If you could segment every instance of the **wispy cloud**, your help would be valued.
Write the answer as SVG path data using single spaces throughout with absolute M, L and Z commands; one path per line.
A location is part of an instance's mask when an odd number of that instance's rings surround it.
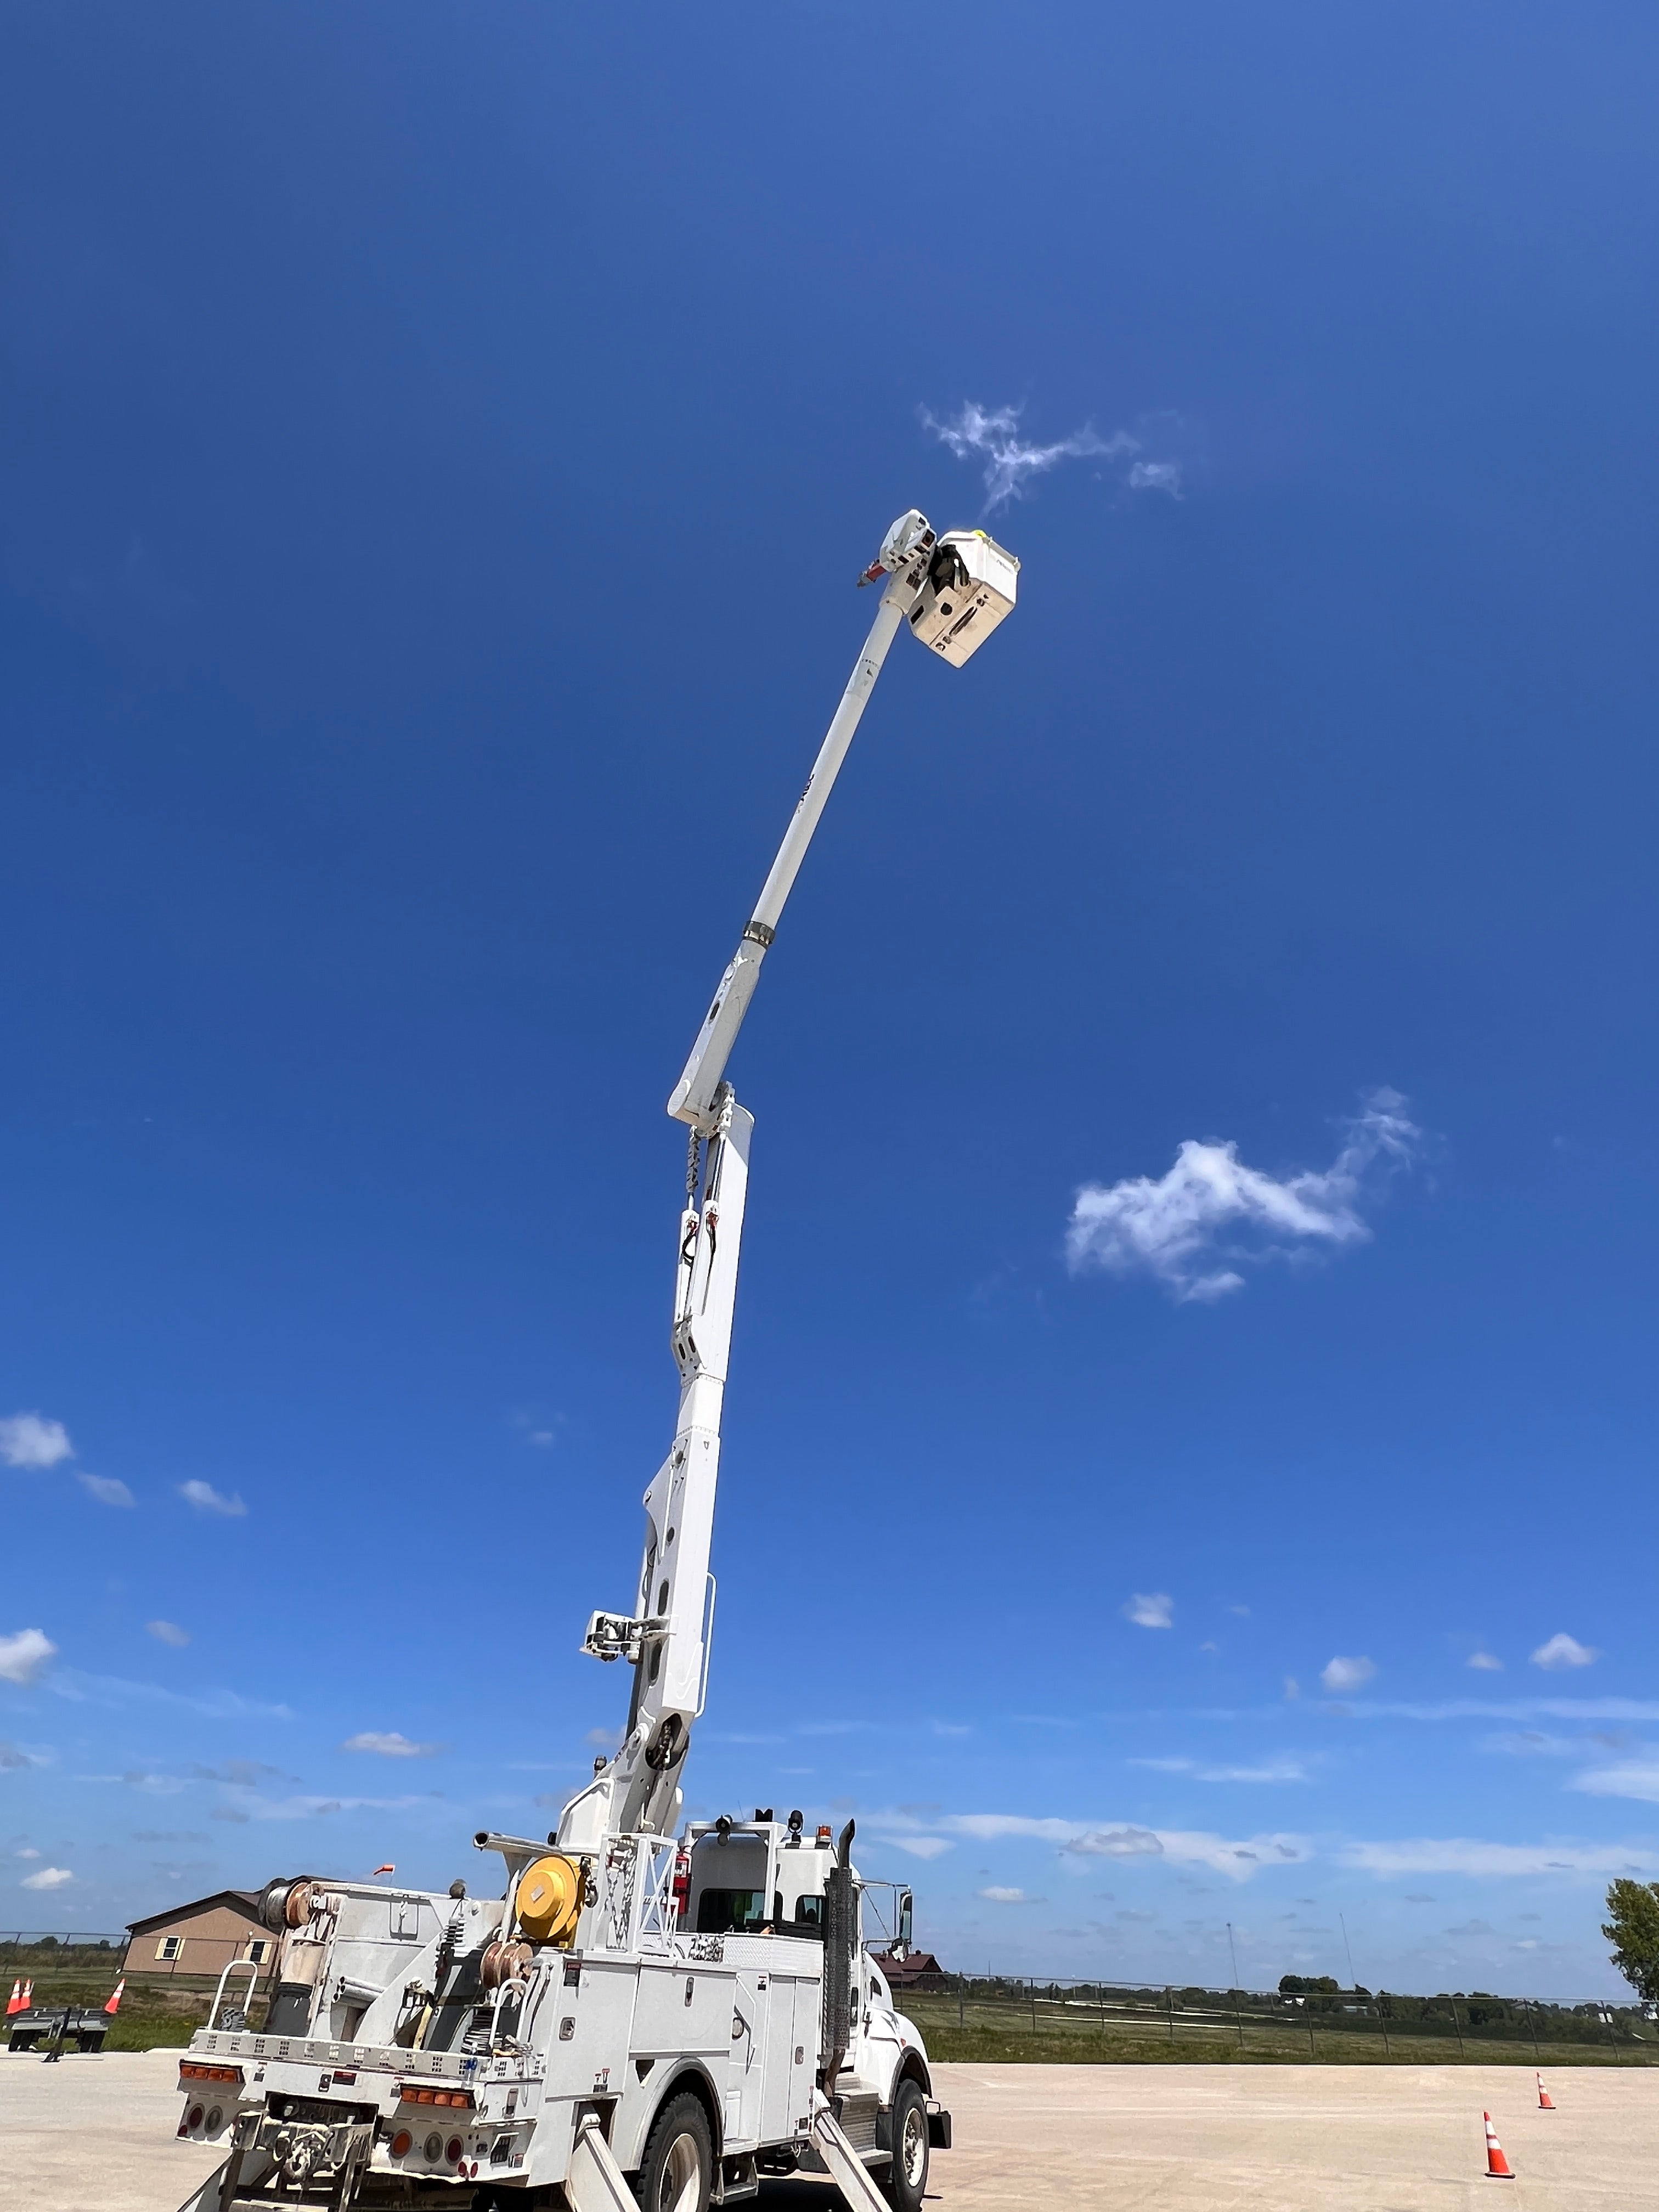
M 1158 490 L 1176 498 L 1181 497 L 1182 465 L 1178 459 L 1146 458 L 1142 439 L 1121 429 L 1103 439 L 1090 424 L 1048 444 L 1035 443 L 1021 432 L 1022 406 L 1008 405 L 989 408 L 969 400 L 951 420 L 941 422 L 923 408 L 922 422 L 957 458 L 982 461 L 988 514 L 1010 500 L 1022 496 L 1029 482 L 1066 460 L 1089 459 L 1129 464 L 1123 479 L 1133 490 Z
M 155 1620 L 146 1624 L 147 1632 L 159 1642 L 174 1648 L 183 1648 L 191 1641 L 188 1632 L 178 1625 L 164 1620 Z
M 230 1517 L 240 1517 L 246 1515 L 248 1510 L 240 1494 L 224 1495 L 204 1480 L 191 1480 L 179 1486 L 179 1495 L 196 1510 L 205 1514 Z
M 979 1898 L 991 1903 L 1005 1905 L 1016 1905 L 1045 1902 L 1044 1899 L 1030 1899 L 1022 1887 L 993 1885 L 978 1889 L 975 1893 Z
M 1136 1592 L 1121 1607 L 1124 1617 L 1136 1625 L 1151 1629 L 1168 1629 L 1173 1626 L 1173 1600 L 1168 1593 L 1141 1593 Z
M 212 1718 L 293 1718 L 293 1710 L 286 1705 L 253 1700 L 226 1689 L 209 1689 L 195 1694 L 168 1689 L 156 1684 L 85 1674 L 79 1670 L 59 1668 L 46 1678 L 44 1686 L 69 1703 L 93 1705 L 118 1710 L 129 1705 L 153 1703 L 188 1711 Z
M 1245 1765 L 1210 1764 L 1183 1756 L 1133 1758 L 1126 1763 L 1157 1771 L 1186 1775 L 1204 1783 L 1268 1784 L 1299 1783 L 1307 1780 L 1306 1770 L 1298 1759 L 1286 1756 Z
M 438 1753 L 445 1747 L 440 1744 L 413 1741 L 397 1731 L 363 1731 L 348 1739 L 339 1747 L 343 1751 L 371 1753 L 385 1757 L 404 1758 L 430 1757 Z
M 1469 1656 L 1465 1663 L 1469 1668 L 1485 1672 L 1493 1672 L 1503 1671 L 1503 1661 L 1482 1649 Z
M 77 1480 L 93 1498 L 106 1506 L 132 1509 L 136 1503 L 133 1494 L 125 1482 L 117 1478 L 101 1476 L 77 1470 Z
M 40 1629 L 29 1627 L 0 1638 L 0 1679 L 19 1685 L 27 1685 L 33 1681 L 47 1661 L 55 1656 L 58 1649 Z
M 72 1870 L 49 1865 L 22 1879 L 21 1887 L 33 1891 L 53 1891 L 67 1885 L 76 1879 Z
M 1650 1750 L 1642 1756 L 1598 1767 L 1590 1768 L 1576 1777 L 1568 1786 L 1577 1791 L 1601 1796 L 1613 1796 L 1659 1805 L 1659 1753 Z
M 1547 1670 L 1584 1668 L 1593 1663 L 1600 1655 L 1598 1651 L 1580 1643 L 1570 1634 L 1558 1632 L 1530 1654 L 1531 1663 Z
M 1066 1233 L 1066 1254 L 1073 1273 L 1097 1267 L 1115 1274 L 1149 1273 L 1182 1302 L 1212 1302 L 1243 1286 L 1240 1267 L 1363 1243 L 1371 1233 L 1358 1209 L 1369 1188 L 1386 1172 L 1408 1167 L 1417 1156 L 1422 1133 L 1406 1115 L 1407 1099 L 1385 1087 L 1371 1092 L 1346 1125 L 1343 1143 L 1331 1167 L 1279 1178 L 1240 1162 L 1235 1142 L 1183 1140 L 1174 1164 L 1162 1178 L 1128 1177 L 1111 1186 L 1085 1184 L 1078 1190 Z
M 27 1412 L 0 1419 L 0 1458 L 13 1468 L 48 1468 L 73 1455 L 73 1446 L 62 1422 L 44 1417 L 38 1412 Z
M 1656 1863 L 1653 1850 L 1621 1844 L 1587 1844 L 1573 1843 L 1506 1844 L 1466 1838 L 1419 1838 L 1380 1842 L 1356 1842 L 1342 1847 L 1336 1855 L 1340 1863 L 1383 1877 L 1415 1874 L 1514 1877 L 1554 1873 L 1601 1875 L 1638 1872 Z
M 1346 1656 L 1339 1655 L 1333 1657 L 1322 1670 L 1321 1680 L 1327 1691 L 1334 1694 L 1342 1694 L 1359 1687 L 1375 1677 L 1377 1669 L 1374 1662 L 1365 1656 Z
M 1020 1837 L 1054 1844 L 1066 1855 L 1088 1859 L 1127 1860 L 1160 1859 L 1177 1867 L 1204 1867 L 1240 1882 L 1247 1880 L 1266 1865 L 1300 1863 L 1312 1856 L 1310 1846 L 1303 1837 L 1279 1833 L 1232 1839 L 1212 1832 L 1150 1828 L 1133 1824 L 1095 1824 L 1049 1817 L 990 1814 L 947 1815 L 934 1824 L 937 1827 L 981 1841 Z
M 1346 1717 L 1355 1719 L 1397 1718 L 1431 1723 L 1471 1719 L 1525 1720 L 1544 1717 L 1587 1723 L 1594 1721 L 1659 1721 L 1659 1702 L 1619 1698 L 1538 1698 L 1498 1700 L 1461 1698 L 1425 1703 L 1369 1700 L 1346 1705 Z

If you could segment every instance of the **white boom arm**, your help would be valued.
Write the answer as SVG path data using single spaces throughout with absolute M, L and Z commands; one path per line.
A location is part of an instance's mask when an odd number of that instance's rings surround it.
M 738 950 L 724 975 L 666 1110 L 691 1127 L 686 1206 L 681 1216 L 672 1345 L 682 1385 L 674 1446 L 644 1495 L 647 1525 L 635 1613 L 592 1614 L 583 1649 L 603 1659 L 627 1658 L 635 1668 L 628 1729 L 618 1752 L 563 1809 L 556 1839 L 564 1850 L 594 1852 L 611 1832 L 671 1832 L 678 1824 L 680 1772 L 705 1696 L 714 1583 L 708 1569 L 726 1382 L 753 1121 L 724 1079 L 724 1069 L 789 893 L 894 636 L 929 588 L 929 561 L 938 540 L 917 510 L 896 521 L 863 581 L 888 578 L 878 613 Z M 955 615 L 946 601 L 937 628 Z
M 920 591 L 921 559 L 935 541 L 920 512 L 912 510 L 892 527 L 876 567 L 894 567 L 861 654 L 842 696 L 749 922 L 721 980 L 667 1108 L 668 1114 L 708 1133 L 726 1064 L 757 982 L 761 964 L 775 938 L 780 917 L 894 637 Z

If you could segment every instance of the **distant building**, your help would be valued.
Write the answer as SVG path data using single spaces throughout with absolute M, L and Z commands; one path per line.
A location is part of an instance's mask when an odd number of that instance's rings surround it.
M 944 1982 L 946 1978 L 935 1956 L 924 1952 L 914 1952 L 901 1961 L 882 1954 L 872 1954 L 873 1960 L 894 1991 Z
M 232 1960 L 247 1960 L 260 1969 L 255 1981 L 266 1979 L 273 1964 L 278 1940 L 258 1919 L 257 1893 L 225 1889 L 203 1899 L 174 1905 L 164 1911 L 131 1923 L 123 1971 L 132 1978 L 217 1977 Z

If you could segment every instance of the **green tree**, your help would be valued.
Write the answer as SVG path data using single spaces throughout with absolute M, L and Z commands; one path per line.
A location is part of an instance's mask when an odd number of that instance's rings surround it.
M 1659 2002 L 1659 1882 L 1647 1885 L 1621 1877 L 1612 1881 L 1606 1899 L 1610 1920 L 1602 1925 L 1601 1934 L 1614 1945 L 1611 1960 L 1644 2002 Z

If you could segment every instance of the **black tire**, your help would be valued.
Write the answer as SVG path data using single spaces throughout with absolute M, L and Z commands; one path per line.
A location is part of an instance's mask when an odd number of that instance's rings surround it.
M 714 2148 L 708 2118 L 699 2098 L 688 2091 L 672 2097 L 657 2116 L 647 2140 L 643 2161 L 633 2186 L 644 2212 L 708 2212 L 714 2172 Z
M 917 2082 L 908 2077 L 897 2086 L 891 2106 L 890 2136 L 892 2155 L 884 2192 L 898 2212 L 921 2212 L 928 2178 L 929 2147 L 926 2099 Z

